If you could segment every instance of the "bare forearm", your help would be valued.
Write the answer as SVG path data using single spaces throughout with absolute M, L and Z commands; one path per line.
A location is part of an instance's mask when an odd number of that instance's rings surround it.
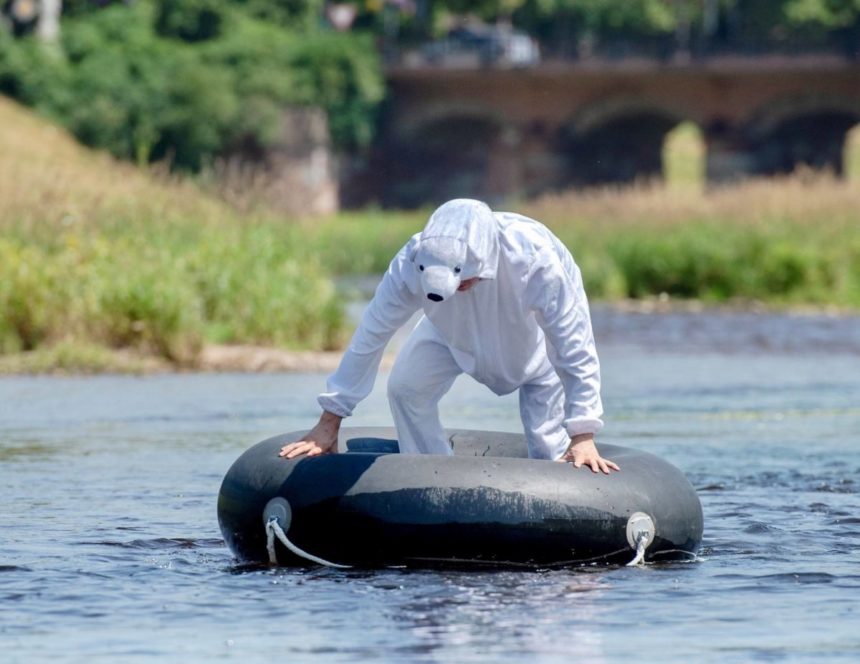
M 328 432 L 332 433 L 336 436 L 340 430 L 341 423 L 344 418 L 340 416 L 325 410 L 323 410 L 317 426 Z

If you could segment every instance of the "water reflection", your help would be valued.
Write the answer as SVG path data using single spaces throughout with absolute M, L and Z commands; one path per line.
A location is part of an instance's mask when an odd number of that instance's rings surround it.
M 361 647 L 342 646 L 332 651 L 341 653 L 407 656 L 423 661 L 471 661 L 477 653 L 488 661 L 507 661 L 532 656 L 567 657 L 572 651 L 587 661 L 604 662 L 603 630 L 595 629 L 610 608 L 601 602 L 602 594 L 611 588 L 603 571 L 531 573 L 509 572 L 434 572 L 387 570 L 370 573 L 327 571 L 317 574 L 306 572 L 299 581 L 293 571 L 278 571 L 272 585 L 287 586 L 291 594 L 297 592 L 297 586 L 322 585 L 325 593 L 333 581 L 343 586 L 344 594 L 335 617 L 329 614 L 330 607 L 324 600 L 305 605 L 306 621 L 311 624 L 322 621 L 347 632 L 356 627 L 346 625 L 342 617 L 354 609 L 353 619 L 364 619 L 378 611 L 365 627 L 373 625 L 376 632 L 366 636 L 372 642 Z M 295 652 L 320 654 L 320 647 L 294 645 Z M 397 634 L 395 643 L 377 639 L 380 634 Z M 388 624 L 387 631 L 379 630 L 379 624 Z
M 471 652 L 507 655 L 551 652 L 562 639 L 558 612 L 564 612 L 564 622 L 575 626 L 562 637 L 577 642 L 577 654 L 598 662 L 603 656 L 600 634 L 588 629 L 602 612 L 598 603 L 604 584 L 599 574 L 530 574 L 504 573 L 448 573 L 433 579 L 420 575 L 406 581 L 411 586 L 435 590 L 396 604 L 392 616 L 429 652 L 444 651 L 449 661 Z M 499 632 L 505 633 L 504 650 L 500 652 Z M 571 595 L 576 595 L 574 601 L 569 601 Z

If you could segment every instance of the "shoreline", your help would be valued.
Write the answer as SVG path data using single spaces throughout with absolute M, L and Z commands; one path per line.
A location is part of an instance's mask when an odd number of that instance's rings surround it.
M 727 314 L 772 316 L 838 318 L 860 318 L 860 309 L 854 309 L 833 305 L 801 304 L 786 304 L 770 303 L 759 300 L 746 300 L 736 299 L 718 303 L 714 303 L 696 299 L 676 299 L 665 294 L 639 299 L 626 299 L 607 301 L 594 301 L 591 305 L 592 310 L 599 309 L 620 313 L 665 315 L 666 314 Z
M 595 334 L 599 343 L 639 345 L 697 352 L 710 349 L 732 352 L 744 350 L 843 352 L 860 354 L 860 311 L 818 306 L 779 307 L 759 302 L 735 302 L 716 304 L 657 297 L 649 299 L 591 303 Z M 249 344 L 205 344 L 193 363 L 183 364 L 137 350 L 108 348 L 94 345 L 62 342 L 57 345 L 0 357 L 0 377 L 29 376 L 79 376 L 108 374 L 147 375 L 193 373 L 332 373 L 337 367 L 344 351 L 289 350 L 282 348 Z M 382 359 L 381 370 L 390 369 L 405 335 L 398 333 Z M 775 326 L 782 332 L 775 336 L 771 330 Z

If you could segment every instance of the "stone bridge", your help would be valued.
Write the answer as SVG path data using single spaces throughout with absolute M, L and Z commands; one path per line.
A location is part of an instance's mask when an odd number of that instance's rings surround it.
M 860 62 L 822 57 L 724 59 L 684 64 L 633 63 L 605 64 L 547 63 L 531 69 L 449 69 L 437 67 L 395 68 L 387 70 L 390 97 L 377 150 L 365 169 L 364 190 L 375 189 L 373 197 L 388 205 L 413 206 L 468 195 L 494 201 L 533 196 L 570 187 L 662 177 L 662 147 L 667 133 L 684 120 L 700 127 L 706 146 L 706 175 L 709 182 L 723 182 L 746 176 L 785 173 L 802 164 L 843 173 L 843 147 L 849 130 L 860 121 Z

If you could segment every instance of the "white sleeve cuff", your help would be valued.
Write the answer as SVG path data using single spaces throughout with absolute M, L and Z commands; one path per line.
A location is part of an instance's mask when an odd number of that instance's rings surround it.
M 598 418 L 578 418 L 574 419 L 569 419 L 564 421 L 564 426 L 567 432 L 570 437 L 583 434 L 596 434 L 602 429 L 604 424 L 602 420 Z
M 337 401 L 327 394 L 320 394 L 317 400 L 320 406 L 326 411 L 343 418 L 348 417 L 352 415 L 352 410 Z

